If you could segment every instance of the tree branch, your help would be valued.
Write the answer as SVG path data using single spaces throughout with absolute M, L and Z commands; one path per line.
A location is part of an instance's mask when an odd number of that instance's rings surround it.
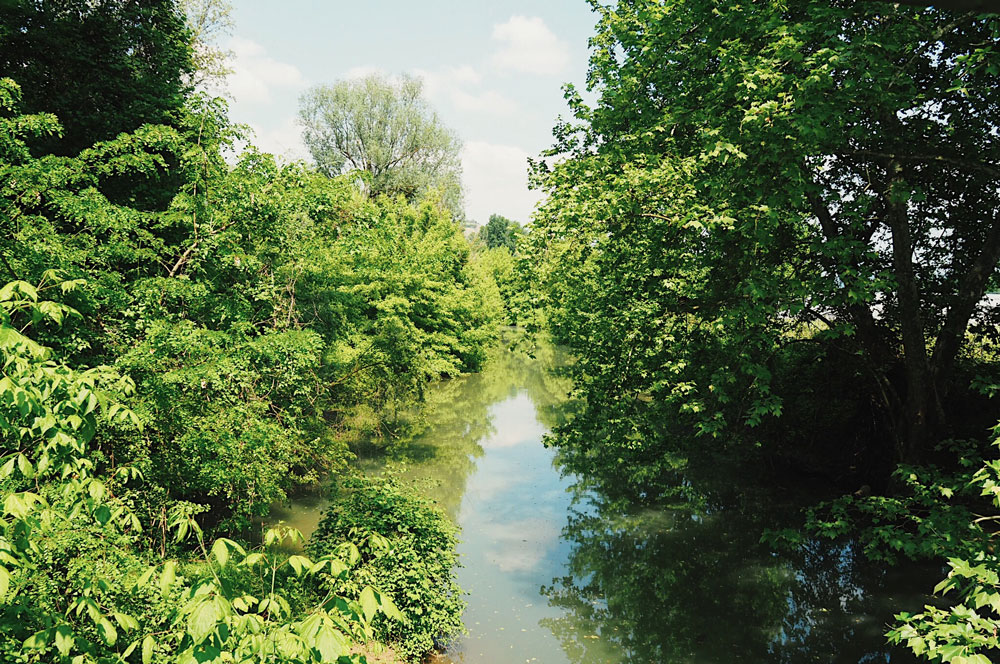
M 937 162 L 980 172 L 996 178 L 1000 179 L 1000 168 L 991 164 L 977 161 L 942 155 L 926 154 L 902 154 L 865 150 L 848 150 L 835 153 L 838 157 L 858 157 L 878 159 L 886 161 L 913 161 L 929 163 Z
M 949 308 L 943 325 L 936 340 L 931 362 L 935 378 L 942 390 L 947 390 L 947 383 L 971 317 L 987 290 L 989 278 L 1000 261 L 1000 216 L 993 219 L 981 252 L 975 259 L 962 280 L 955 298 Z
M 200 239 L 195 239 L 191 245 L 183 253 L 178 259 L 170 270 L 167 277 L 173 278 L 187 262 L 200 243 Z M 232 221 L 209 234 L 209 238 L 224 232 L 236 222 Z

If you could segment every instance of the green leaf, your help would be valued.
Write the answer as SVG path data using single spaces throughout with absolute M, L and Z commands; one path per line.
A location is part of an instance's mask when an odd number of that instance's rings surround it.
M 965 647 L 961 645 L 947 645 L 942 647 L 941 647 L 939 652 L 943 662 L 953 662 L 956 658 L 961 657 L 965 650 Z
M 293 555 L 288 558 L 287 563 L 295 572 L 296 576 L 301 576 L 312 567 L 312 562 L 306 557 L 299 555 Z
M 17 466 L 23 476 L 28 479 L 32 478 L 34 475 L 34 470 L 28 458 L 23 454 L 19 453 L 17 456 Z
M 135 650 L 140 643 L 137 641 L 133 641 L 120 655 L 123 660 L 127 660 L 128 658 Z
M 322 625 L 317 632 L 315 639 L 315 647 L 320 653 L 322 662 L 335 662 L 343 655 L 347 654 L 348 648 L 348 643 L 344 636 L 339 632 L 326 625 Z
M 129 615 L 118 612 L 114 612 L 113 615 L 116 621 L 123 630 L 130 631 L 136 629 L 138 629 L 139 625 L 138 621 Z
M 173 561 L 169 561 L 164 564 L 159 581 L 159 587 L 162 595 L 166 595 L 176 579 L 176 563 Z
M 107 645 L 112 646 L 117 642 L 118 632 L 112 623 L 103 616 L 99 616 L 95 621 L 98 632 Z
M 156 566 L 151 566 L 146 569 L 138 578 L 135 583 L 135 588 L 139 588 L 148 585 L 156 571 Z
M 52 630 L 47 629 L 37 632 L 23 642 L 23 647 L 29 649 L 42 649 L 47 645 L 52 634 Z
M 259 564 L 262 562 L 266 562 L 266 558 L 263 553 L 256 552 L 248 554 L 240 564 L 243 566 L 251 567 Z
M 68 656 L 74 644 L 74 641 L 72 629 L 67 625 L 60 625 L 55 630 L 55 644 L 57 649 L 63 657 Z
M 17 455 L 13 455 L 1 466 L 0 467 L 0 477 L 6 478 L 12 476 L 17 460 Z M 1 419 L 0 423 L 2 423 Z
M 366 622 L 371 622 L 378 609 L 379 606 L 374 589 L 370 586 L 365 586 L 360 595 L 359 599 Z
M 223 538 L 215 541 L 210 552 L 216 559 L 221 567 L 224 568 L 228 563 L 230 556 L 229 548 Z
M 202 600 L 188 618 L 188 633 L 191 637 L 196 645 L 204 641 L 215 629 L 221 617 L 218 607 L 212 599 Z
M 153 650 L 156 643 L 152 637 L 147 635 L 142 642 L 142 650 L 141 652 L 142 664 L 151 664 L 153 655 Z
M 389 618 L 405 624 L 407 621 L 405 617 L 398 608 L 392 598 L 383 593 L 379 595 L 380 606 L 383 613 Z
M 110 508 L 106 505 L 103 504 L 98 506 L 94 512 L 94 516 L 97 521 L 102 525 L 106 525 L 111 517 L 111 512 Z

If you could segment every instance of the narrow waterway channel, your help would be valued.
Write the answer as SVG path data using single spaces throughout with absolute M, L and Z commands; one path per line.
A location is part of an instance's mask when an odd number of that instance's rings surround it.
M 763 529 L 794 525 L 798 518 L 791 504 L 784 505 L 778 492 L 721 469 L 701 499 L 633 509 L 579 489 L 578 478 L 561 474 L 556 453 L 542 444 L 542 438 L 562 417 L 567 382 L 551 374 L 560 357 L 552 348 L 543 348 L 534 359 L 510 353 L 499 358 L 484 373 L 442 383 L 430 389 L 426 427 L 415 439 L 359 461 L 368 472 L 383 472 L 388 466 L 442 506 L 462 529 L 460 584 L 467 592 L 466 635 L 435 660 L 440 663 L 638 664 L 759 662 L 860 664 L 911 661 L 904 652 L 889 650 L 882 635 L 895 610 L 921 607 L 933 575 L 924 570 L 893 570 L 869 563 L 848 543 L 808 542 L 797 551 L 778 554 L 759 540 Z M 309 534 L 322 516 L 323 500 L 303 498 L 273 515 Z

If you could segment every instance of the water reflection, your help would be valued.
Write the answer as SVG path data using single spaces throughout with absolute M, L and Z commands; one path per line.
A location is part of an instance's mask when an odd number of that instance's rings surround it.
M 636 663 L 809 662 L 851 663 L 915 661 L 904 652 L 887 648 L 883 634 L 894 610 L 921 606 L 927 598 L 915 590 L 927 588 L 937 570 L 886 570 L 867 561 L 850 543 L 809 542 L 798 550 L 777 555 L 759 541 L 763 529 L 793 523 L 797 515 L 791 506 L 778 503 L 764 489 L 727 484 L 733 476 L 716 466 L 710 478 L 689 481 L 691 486 L 709 489 L 700 501 L 663 508 L 624 509 L 621 500 L 611 502 L 581 488 L 577 500 L 587 506 L 571 515 L 563 534 L 572 547 L 568 563 L 569 573 L 542 590 L 551 605 L 563 609 L 565 616 L 547 621 L 547 625 L 559 638 L 570 661 L 577 664 L 605 662 L 608 649 L 619 654 L 618 662 Z
M 369 472 L 381 472 L 388 467 L 408 479 L 421 485 L 423 491 L 457 520 L 469 477 L 475 474 L 477 479 L 473 491 L 488 491 L 492 485 L 506 481 L 501 474 L 486 474 L 476 466 L 487 450 L 496 450 L 524 445 L 540 446 L 542 435 L 558 422 L 562 412 L 560 408 L 570 388 L 569 380 L 556 376 L 552 369 L 565 362 L 565 356 L 552 346 L 542 345 L 530 357 L 522 353 L 498 350 L 484 372 L 438 383 L 427 391 L 425 404 L 417 421 L 411 423 L 411 434 L 404 439 L 381 441 L 359 451 L 360 466 Z
M 650 503 L 646 497 L 630 497 L 605 482 L 561 472 L 555 452 L 542 444 L 543 435 L 562 422 L 569 405 L 563 400 L 569 385 L 550 371 L 562 361 L 554 349 L 542 348 L 535 359 L 511 353 L 501 354 L 484 373 L 442 383 L 429 390 L 427 410 L 413 437 L 373 445 L 360 463 L 371 473 L 392 467 L 437 502 L 462 526 L 460 585 L 468 591 L 467 636 L 438 661 L 483 664 L 534 662 L 542 664 L 598 664 L 762 662 L 778 663 L 821 662 L 848 664 L 908 661 L 885 646 L 882 635 L 894 609 L 921 606 L 925 598 L 911 590 L 931 587 L 937 570 L 914 581 L 911 572 L 886 571 L 863 561 L 849 544 L 810 543 L 795 552 L 777 555 L 759 541 L 763 530 L 795 524 L 799 517 L 774 489 L 748 480 L 744 469 L 712 464 L 702 470 L 677 462 L 676 490 L 668 502 Z M 309 534 L 318 521 L 324 502 L 309 498 L 296 502 L 284 516 Z

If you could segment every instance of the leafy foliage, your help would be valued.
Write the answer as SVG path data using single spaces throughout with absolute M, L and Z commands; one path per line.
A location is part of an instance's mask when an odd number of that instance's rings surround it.
M 151 568 L 144 564 L 140 520 L 116 494 L 127 481 L 142 479 L 138 470 L 120 465 L 111 472 L 95 463 L 91 446 L 100 418 L 107 421 L 124 420 L 138 427 L 140 419 L 116 399 L 132 392 L 133 385 L 108 367 L 78 371 L 50 360 L 50 351 L 11 326 L 14 320 L 59 322 L 71 309 L 39 297 L 39 292 L 58 286 L 67 293 L 79 286 L 50 273 L 39 287 L 15 281 L 0 289 L 0 354 L 4 376 L 0 384 L 0 428 L 5 444 L 0 475 L 3 486 L 3 516 L 0 520 L 0 619 L 4 626 L 0 649 L 6 661 L 46 661 L 105 662 L 126 660 L 135 651 L 143 661 L 199 662 L 248 661 L 328 662 L 348 655 L 350 644 L 370 636 L 368 625 L 377 611 L 401 620 L 398 609 L 367 585 L 355 602 L 334 593 L 352 572 L 336 556 L 313 560 L 278 553 L 275 547 L 290 533 L 277 531 L 266 534 L 263 551 L 249 553 L 235 541 L 219 539 L 208 550 L 196 521 L 182 509 L 171 516 L 178 542 L 194 532 L 204 560 L 187 562 L 184 576 L 173 559 Z M 314 608 L 296 607 L 280 591 L 293 581 L 323 574 L 323 583 L 295 599 L 319 598 Z
M 136 460 L 156 485 L 168 487 L 174 499 L 215 501 L 231 510 L 230 525 L 244 527 L 291 487 L 343 466 L 347 443 L 363 432 L 379 432 L 419 395 L 426 380 L 473 370 L 483 361 L 501 314 L 490 275 L 470 265 L 470 251 L 458 228 L 432 201 L 419 207 L 401 202 L 364 200 L 344 181 L 330 180 L 299 165 L 278 166 L 272 157 L 248 149 L 231 169 L 220 153 L 236 135 L 217 103 L 196 102 L 184 131 L 151 125 L 85 151 L 78 158 L 33 157 L 17 150 L 25 130 L 51 131 L 44 117 L 27 116 L 9 124 L 15 159 L 3 164 L 8 235 L 0 247 L 11 273 L 33 277 L 57 259 L 67 273 L 88 279 L 75 303 L 85 315 L 66 331 L 46 338 L 71 358 L 112 362 L 138 382 L 136 410 L 148 425 L 143 436 L 127 435 L 98 443 L 102 453 L 122 461 Z M 168 201 L 163 211 L 130 204 L 135 192 Z M 16 87 L 10 87 L 10 106 L 16 103 Z M 151 503 L 142 509 L 157 511 L 164 506 Z
M 434 187 L 444 193 L 444 202 L 456 216 L 461 216 L 460 153 L 461 143 L 455 134 L 443 126 L 422 97 L 422 81 L 405 75 L 391 81 L 374 74 L 355 81 L 342 81 L 330 86 L 318 86 L 306 92 L 300 100 L 300 121 L 304 130 L 303 139 L 320 170 L 332 177 L 351 172 L 361 173 L 367 190 L 373 195 L 405 196 L 412 201 Z
M 607 494 L 627 489 L 650 497 L 669 496 L 676 469 L 695 453 L 734 458 L 762 455 L 795 471 L 803 458 L 842 482 L 868 470 L 877 484 L 811 512 L 812 530 L 836 538 L 860 529 L 864 551 L 888 563 L 903 557 L 952 557 L 953 575 L 940 589 L 959 590 L 961 603 L 952 610 L 929 607 L 919 616 L 904 615 L 892 638 L 933 661 L 982 662 L 995 653 L 993 549 L 979 490 L 987 490 L 992 461 L 969 482 L 985 455 L 975 440 L 956 453 L 941 441 L 982 436 L 994 416 L 969 383 L 973 374 L 993 375 L 997 358 L 987 351 L 996 336 L 996 303 L 984 297 L 1000 260 L 1000 144 L 997 139 L 1000 15 L 913 4 L 808 1 L 731 3 L 712 0 L 624 0 L 608 5 L 593 0 L 598 32 L 592 39 L 588 87 L 598 98 L 591 106 L 570 86 L 566 93 L 575 117 L 555 127 L 555 146 L 533 165 L 533 182 L 548 194 L 519 250 L 534 257 L 532 279 L 553 335 L 579 358 L 571 370 L 586 405 L 578 417 L 551 439 L 573 471 L 594 471 Z M 832 414 L 814 415 L 803 403 L 814 410 L 848 413 L 861 424 L 848 455 L 813 445 Z M 802 543 L 806 538 L 792 529 L 781 534 Z M 815 395 L 837 393 L 828 405 Z
M 4 20 L 0 24 L 0 76 L 16 79 L 25 89 L 24 107 L 29 113 L 48 112 L 57 114 L 65 132 L 59 140 L 41 137 L 32 143 L 38 151 L 69 155 L 125 132 L 133 131 L 144 124 L 170 124 L 184 107 L 186 92 L 184 77 L 193 69 L 188 30 L 174 0 L 147 0 L 143 2 L 124 2 L 119 0 L 40 2 L 29 0 L 5 0 L 2 4 Z
M 985 525 L 990 526 L 990 532 L 981 532 L 980 536 L 954 544 L 947 549 L 949 573 L 947 577 L 935 587 L 935 592 L 943 594 L 954 593 L 953 604 L 945 607 L 928 605 L 918 614 L 903 612 L 896 616 L 898 622 L 888 635 L 891 642 L 904 644 L 916 655 L 931 661 L 962 664 L 982 664 L 991 661 L 989 657 L 1000 647 L 997 635 L 1000 624 L 1000 562 L 989 539 L 995 533 L 992 527 L 1000 516 L 982 516 L 970 521 L 969 527 L 978 530 Z M 990 500 L 994 508 L 1000 507 L 1000 461 L 992 460 L 987 462 L 972 476 L 971 487 Z
M 961 433 L 962 418 L 948 418 L 949 408 L 967 387 L 955 379 L 967 332 L 992 335 L 990 306 L 979 304 L 1000 254 L 996 191 L 997 147 L 990 118 L 997 115 L 994 50 L 997 17 L 872 3 L 721 3 L 710 0 L 680 0 L 668 2 L 622 2 L 611 8 L 592 3 L 600 16 L 588 82 L 600 100 L 589 108 L 572 88 L 567 92 L 577 123 L 558 125 L 551 159 L 535 163 L 535 180 L 548 194 L 526 239 L 555 337 L 580 355 L 579 378 L 604 422 L 674 422 L 707 438 L 756 426 L 783 413 L 783 401 L 773 388 L 776 366 L 792 344 L 836 345 L 865 361 L 859 398 L 879 405 L 875 429 L 892 437 L 895 461 L 926 462 L 938 440 Z M 609 435 L 594 432 L 609 464 L 626 455 L 629 423 Z
M 437 195 L 371 199 L 348 177 L 331 179 L 302 164 L 283 165 L 249 146 L 233 156 L 244 129 L 230 125 L 223 100 L 187 93 L 193 44 L 174 3 L 97 3 L 59 13 L 51 3 L 20 7 L 16 17 L 53 21 L 44 31 L 16 29 L 18 39 L 50 44 L 44 58 L 11 69 L 26 85 L 0 78 L 0 268 L 9 283 L 0 289 L 0 343 L 4 370 L 0 378 L 0 487 L 4 508 L 0 539 L 0 652 L 4 661 L 145 662 L 236 661 L 261 662 L 363 661 L 355 645 L 370 638 L 375 619 L 383 635 L 401 615 L 387 596 L 356 577 L 360 553 L 348 542 L 315 559 L 282 551 L 284 532 L 270 533 L 258 550 L 245 541 L 253 523 L 292 488 L 344 470 L 350 443 L 400 428 L 399 413 L 419 406 L 426 381 L 474 370 L 484 362 L 504 314 L 492 272 L 481 265 Z M 44 74 L 61 56 L 86 55 L 95 43 L 110 49 L 72 80 Z M 220 540 L 206 540 L 193 517 L 203 513 Z M 90 109 L 83 101 L 89 84 L 105 106 Z M 82 31 L 94 31 L 93 44 L 77 44 Z M 110 47 L 124 39 L 131 43 L 123 54 Z M 218 3 L 202 6 L 210 23 Z M 75 76 L 68 60 L 59 75 Z
M 518 236 L 523 235 L 523 229 L 517 222 L 493 213 L 486 224 L 480 228 L 477 237 L 490 249 L 505 247 L 512 254 L 516 252 L 516 240 Z
M 956 472 L 945 472 L 941 468 L 901 466 L 893 473 L 897 488 L 891 495 L 847 495 L 809 509 L 803 529 L 812 535 L 837 540 L 851 535 L 857 539 L 867 557 L 890 565 L 899 563 L 901 559 L 918 560 L 932 560 L 961 555 L 972 556 L 989 546 L 989 533 L 983 530 L 976 518 L 979 493 L 972 481 L 976 471 L 971 458 L 961 464 L 965 468 Z M 767 535 L 776 542 L 797 543 L 805 539 L 801 531 L 787 530 Z
M 427 501 L 408 494 L 392 479 L 365 479 L 344 482 L 346 496 L 333 503 L 310 542 L 310 551 L 316 554 L 330 554 L 346 541 L 365 542 L 359 547 L 361 559 L 354 577 L 356 584 L 367 583 L 383 590 L 408 619 L 405 623 L 379 619 L 374 623 L 377 634 L 395 645 L 399 653 L 413 661 L 419 661 L 424 654 L 463 631 L 461 617 L 465 604 L 454 578 L 456 534 L 456 529 L 442 512 Z

